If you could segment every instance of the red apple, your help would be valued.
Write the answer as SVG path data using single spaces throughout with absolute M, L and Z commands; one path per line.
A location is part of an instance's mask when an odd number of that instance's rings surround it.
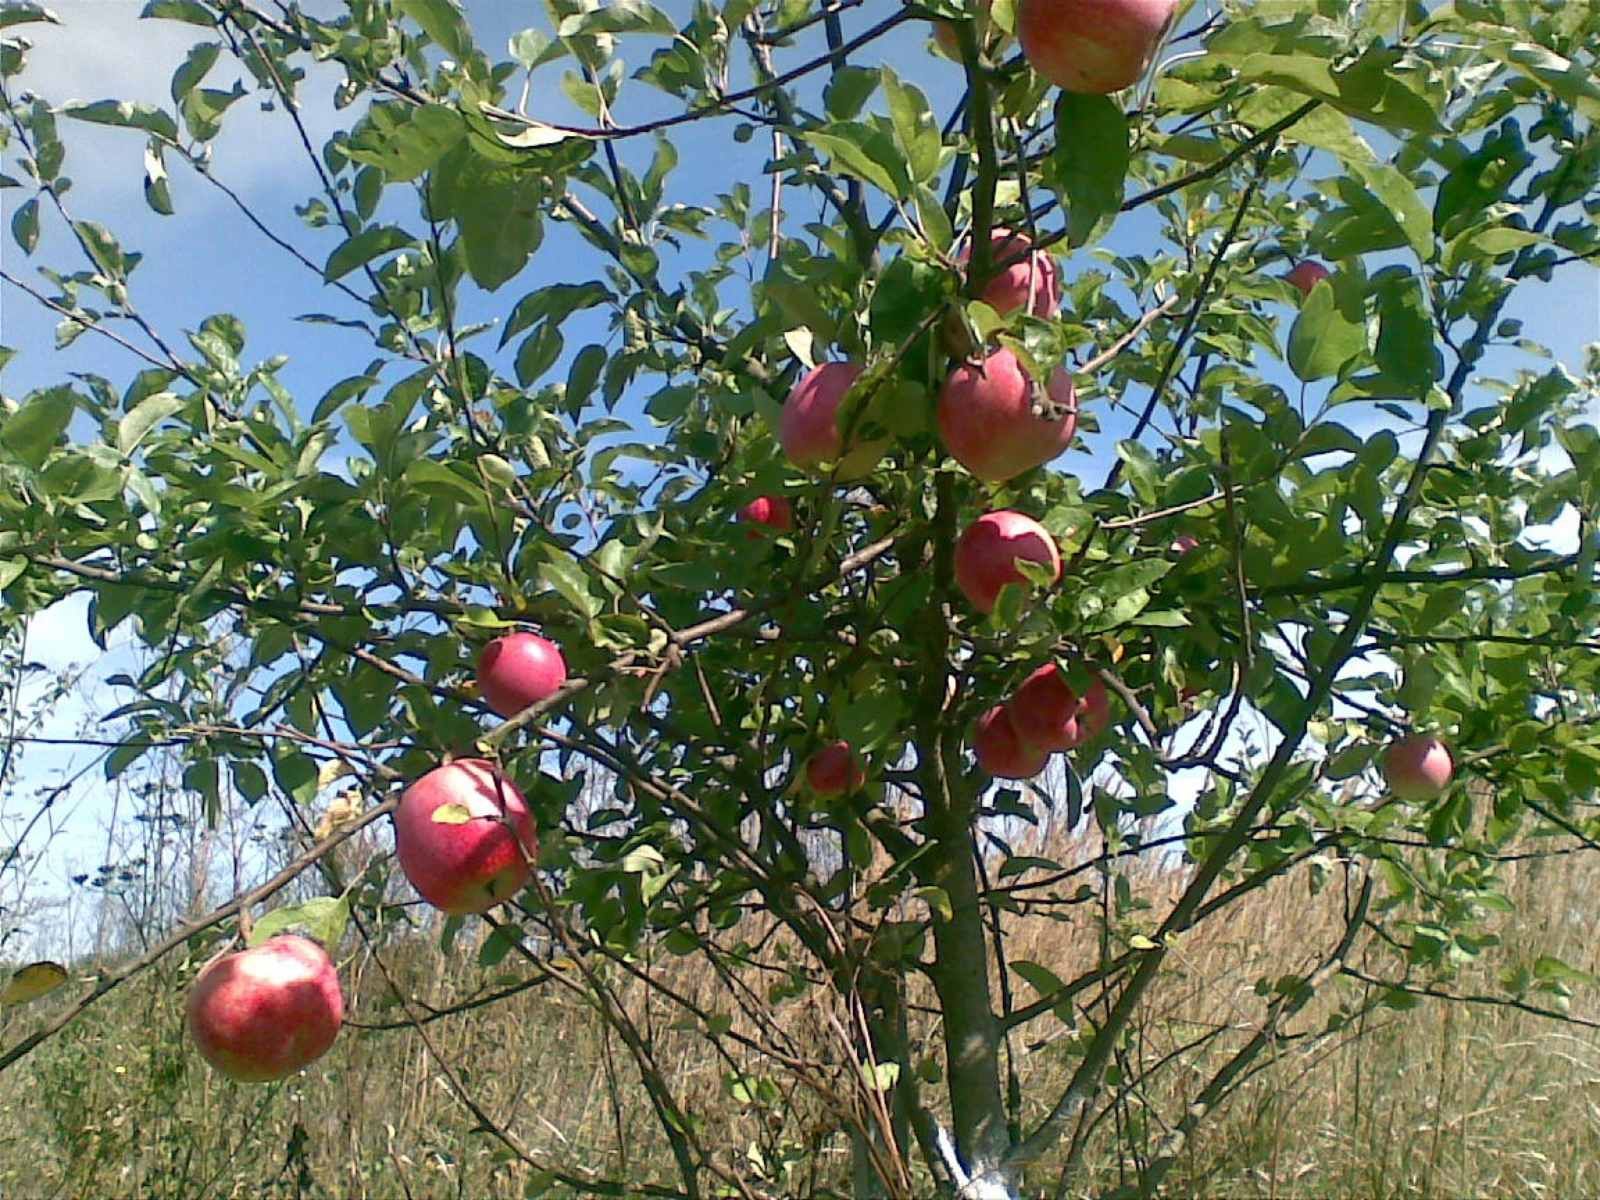
M 1002 482 L 1053 459 L 1069 446 L 1077 425 L 1077 400 L 1071 374 L 1059 368 L 1053 373 L 1044 395 L 1037 396 L 1035 384 L 1011 349 L 999 349 L 978 366 L 964 362 L 949 374 L 938 401 L 937 422 L 946 448 L 970 473 L 990 483 Z M 1036 399 L 1047 415 L 1035 415 Z
M 220 957 L 201 970 L 189 994 L 186 1009 L 187 1027 L 203 1058 L 220 1073 L 241 1082 L 263 1082 L 284 1078 L 320 1058 L 333 1045 L 342 1023 L 344 1004 L 337 972 L 328 954 L 319 944 L 304 937 L 288 934 L 270 938 L 256 947 Z
M 806 763 L 806 778 L 811 789 L 817 796 L 830 797 L 857 791 L 865 784 L 865 773 L 855 756 L 849 742 L 841 740 L 827 745 L 816 751 Z
M 423 900 L 447 913 L 457 915 L 483 912 L 515 894 L 527 879 L 538 847 L 534 820 L 519 789 L 486 759 L 460 759 L 429 772 L 406 788 L 395 816 L 397 858 L 406 876 Z
M 1299 263 L 1283 277 L 1286 281 L 1300 291 L 1303 296 L 1308 296 L 1319 281 L 1330 277 L 1331 272 L 1321 264 L 1307 259 Z
M 1098 677 L 1092 681 L 1083 694 L 1077 719 L 1083 742 L 1090 741 L 1104 734 L 1111 724 L 1111 710 L 1109 693 L 1104 683 Z
M 1189 534 L 1180 534 L 1170 545 L 1169 549 L 1171 553 L 1181 557 L 1200 547 L 1199 539 Z
M 1005 315 L 1026 306 L 1032 315 L 1042 317 L 1053 316 L 1061 303 L 1061 287 L 1059 269 L 1054 257 L 1046 251 L 1032 249 L 1032 242 L 1026 235 L 999 228 L 991 231 L 991 265 L 1006 264 L 990 280 L 979 297 L 999 314 Z M 971 247 L 967 246 L 960 251 L 959 260 L 964 266 L 970 259 Z
M 1038 522 L 1021 513 L 1010 510 L 998 510 L 983 515 L 971 524 L 959 538 L 954 551 L 954 571 L 957 584 L 974 608 L 986 614 L 991 611 L 1001 589 L 1008 584 L 1027 584 L 1015 563 L 1019 559 L 1050 566 L 1054 578 L 1059 578 L 1061 570 L 1060 553 L 1052 537 Z
M 1177 0 L 1019 0 L 1016 17 L 1017 34 L 1025 57 L 1038 75 L 1069 92 L 1103 94 L 1119 91 L 1137 82 L 1149 66 L 1177 6 Z
M 980 716 L 975 724 L 972 741 L 979 767 L 997 778 L 1017 780 L 1031 779 L 1043 770 L 1049 758 L 1049 751 L 1025 742 L 1015 727 L 1005 705 L 996 705 Z
M 517 632 L 493 640 L 482 650 L 477 663 L 477 680 L 480 693 L 494 711 L 505 717 L 511 717 L 533 704 L 549 698 L 566 682 L 567 674 L 564 659 L 559 648 L 554 642 L 532 633 Z
M 1416 801 L 1430 799 L 1440 795 L 1449 785 L 1453 771 L 1452 757 L 1444 744 L 1435 737 L 1414 733 L 1391 744 L 1383 756 L 1382 772 L 1392 793 L 1401 800 Z
M 858 442 L 845 450 L 837 420 L 840 402 L 863 370 L 861 366 L 850 362 L 829 362 L 818 365 L 806 373 L 792 390 L 780 414 L 779 439 L 784 453 L 795 466 L 810 469 L 825 461 L 840 460 L 837 473 L 841 479 L 855 478 L 871 469 L 888 445 L 886 441 Z
M 1081 708 L 1081 700 L 1068 685 L 1064 676 L 1054 663 L 1047 663 L 1031 673 L 1008 702 L 1007 711 L 1014 730 L 1022 741 L 1050 752 L 1069 750 L 1083 740 L 1077 719 Z
M 738 514 L 741 521 L 777 532 L 787 532 L 793 530 L 793 518 L 792 505 L 785 496 L 759 496 L 743 506 Z M 747 531 L 747 537 L 754 539 L 762 536 L 762 530 L 753 528 Z

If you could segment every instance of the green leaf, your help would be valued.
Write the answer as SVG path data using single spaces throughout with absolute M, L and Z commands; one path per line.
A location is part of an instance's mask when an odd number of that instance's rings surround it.
M 1413 396 L 1420 398 L 1442 373 L 1443 362 L 1434 340 L 1434 330 L 1421 280 L 1413 274 L 1386 270 L 1374 278 L 1380 326 L 1374 357 L 1385 378 L 1400 384 Z
M 124 255 L 116 239 L 107 228 L 96 222 L 81 220 L 75 222 L 73 226 L 89 255 L 105 274 L 121 279 L 139 260 L 138 254 Z
M 1130 161 L 1128 121 L 1116 103 L 1107 96 L 1062 93 L 1056 104 L 1055 113 L 1057 142 L 1049 163 L 1052 185 L 1063 193 L 1068 212 L 1069 243 L 1075 247 L 1089 243 L 1102 223 L 1117 213 L 1123 200 L 1125 178 Z
M 591 344 L 583 348 L 575 357 L 569 370 L 565 400 L 571 411 L 577 411 L 591 396 L 607 360 L 607 354 L 603 345 Z
M 1562 960 L 1552 956 L 1541 956 L 1534 962 L 1532 970 L 1535 977 L 1541 981 L 1589 986 L 1600 985 L 1600 980 L 1593 974 L 1571 966 Z
M 1355 129 L 1349 117 L 1338 109 L 1324 105 L 1314 109 L 1284 131 L 1283 137 L 1326 151 L 1348 164 L 1377 162 L 1374 152 Z M 1271 86 L 1254 90 L 1239 108 L 1239 119 L 1258 131 L 1273 125 L 1303 105 L 1305 97 L 1283 88 Z
M 265 796 L 267 791 L 267 782 L 265 774 L 257 763 L 246 761 L 235 761 L 230 764 L 230 773 L 234 786 L 249 804 L 255 804 Z
M 599 33 L 620 34 L 652 33 L 671 37 L 676 31 L 676 27 L 670 18 L 646 0 L 610 0 L 602 7 L 564 17 L 557 29 L 558 37 L 592 36 Z
M 944 888 L 933 886 L 925 886 L 914 890 L 913 895 L 927 904 L 931 911 L 947 922 L 953 920 L 953 906 L 948 893 Z
M 517 62 L 526 70 L 532 71 L 545 60 L 553 45 L 551 38 L 540 30 L 529 28 L 513 34 L 508 41 L 508 51 Z
M 418 107 L 393 103 L 379 103 L 372 106 L 344 145 L 345 152 L 352 161 L 379 167 L 391 181 L 407 181 L 415 179 L 434 166 L 466 136 L 466 125 L 456 108 L 438 103 L 429 103 Z
M 1487 52 L 1526 76 L 1580 112 L 1591 122 L 1600 121 L 1600 85 L 1594 77 L 1592 52 L 1588 65 L 1568 59 L 1543 46 L 1526 42 L 1509 42 L 1490 40 L 1483 47 Z
M 117 433 L 117 448 L 124 457 L 128 456 L 144 437 L 155 425 L 183 408 L 188 401 L 170 392 L 161 392 L 148 397 L 142 401 L 120 421 Z
M 199 142 L 214 139 L 220 131 L 222 118 L 228 108 L 246 95 L 242 84 L 237 83 L 232 90 L 201 88 L 189 92 L 184 98 L 180 108 L 186 126 L 192 138 Z
M 217 25 L 216 17 L 202 4 L 195 0 L 151 0 L 141 12 L 141 19 L 168 19 L 210 28 Z
M 476 283 L 491 292 L 518 274 L 543 239 L 541 212 L 546 198 L 540 182 L 525 170 L 486 160 L 465 143 L 451 152 L 433 178 L 431 198 L 437 216 L 456 220 L 468 271 Z
M 61 108 L 64 115 L 87 122 L 116 126 L 141 129 L 173 142 L 178 141 L 177 123 L 170 114 L 152 105 L 127 101 L 104 100 L 91 103 L 70 103 Z
M 221 44 L 213 43 L 198 43 L 190 51 L 184 63 L 177 68 L 171 80 L 170 93 L 174 102 L 181 105 L 186 95 L 196 87 L 215 64 L 221 52 Z
M 1291 330 L 1288 351 L 1289 365 L 1298 379 L 1308 382 L 1334 375 L 1366 348 L 1366 331 L 1364 313 L 1358 296 L 1354 301 L 1347 295 L 1343 299 L 1336 293 L 1334 280 L 1322 280 L 1313 288 Z
M 1427 263 L 1433 256 L 1433 222 L 1431 214 L 1410 182 L 1394 166 L 1355 162 L 1349 164 L 1352 171 L 1363 180 L 1401 230 L 1420 260 Z
M 21 557 L 15 557 L 8 559 L 0 560 L 0 591 L 9 586 L 23 574 L 28 565 L 28 559 Z
M 331 952 L 335 951 L 344 935 L 350 913 L 348 897 L 316 897 L 301 904 L 276 909 L 256 921 L 247 940 L 249 947 L 255 947 L 277 935 L 289 932 L 302 932 Z
M 172 215 L 174 211 L 167 172 L 164 164 L 163 145 L 158 139 L 152 138 L 147 145 L 144 157 L 144 192 L 149 208 L 161 215 Z
M 404 479 L 408 485 L 428 494 L 441 495 L 460 501 L 482 505 L 486 500 L 481 483 L 455 470 L 445 463 L 429 458 L 420 458 L 407 465 L 404 472 Z
M 45 22 L 60 25 L 61 21 L 52 11 L 38 4 L 29 2 L 13 2 L 0 7 L 0 30 L 21 24 Z
M 272 754 L 273 777 L 281 790 L 300 804 L 308 803 L 316 793 L 318 786 L 318 769 L 314 760 L 307 755 L 292 748 L 280 745 Z
M 938 172 L 942 156 L 942 140 L 926 96 L 914 86 L 902 82 L 888 66 L 881 69 L 897 143 L 905 156 L 912 181 L 919 184 L 927 182 Z
M 909 193 L 909 182 L 869 150 L 869 145 L 881 151 L 881 137 L 874 139 L 868 135 L 867 127 L 853 123 L 842 123 L 834 127 L 842 132 L 830 133 L 807 131 L 799 135 L 808 143 L 824 151 L 832 161 L 834 168 L 871 184 L 887 195 L 897 199 L 906 199 Z M 889 155 L 890 162 L 899 156 Z
M 414 245 L 414 240 L 408 232 L 398 227 L 389 226 L 369 229 L 346 240 L 330 256 L 324 269 L 324 279 L 330 283 L 384 255 Z
M 847 65 L 834 71 L 824 91 L 824 103 L 828 115 L 836 120 L 845 121 L 855 119 L 882 79 L 880 72 L 861 67 Z
M 554 545 L 542 547 L 543 561 L 539 563 L 536 572 L 538 579 L 564 597 L 584 618 L 592 618 L 598 614 L 602 606 L 600 601 L 590 593 L 587 577 L 578 561 L 568 552 Z
M 547 323 L 524 340 L 518 349 L 514 363 L 515 370 L 519 383 L 525 387 L 531 386 L 551 368 L 560 356 L 564 345 L 564 340 L 558 328 L 554 324 Z
M 1137 497 L 1145 504 L 1152 505 L 1157 503 L 1162 475 L 1162 470 L 1151 451 L 1140 442 L 1130 439 L 1118 441 L 1116 448 L 1118 456 L 1124 464 L 1124 471 Z
M 1064 989 L 1064 983 L 1054 972 L 1039 963 L 1022 960 L 1009 962 L 1010 970 L 1020 977 L 1031 986 L 1042 996 L 1050 996 L 1058 993 Z
M 76 395 L 69 387 L 59 386 L 33 395 L 17 412 L 0 422 L 0 444 L 25 465 L 38 470 L 71 420 L 77 402 Z
M 462 11 L 450 0 L 398 0 L 397 7 L 419 25 L 433 42 L 459 63 L 464 61 L 474 53 L 470 31 Z
M 37 244 L 39 233 L 38 202 L 36 197 L 29 199 L 17 208 L 11 222 L 11 230 L 14 238 L 25 254 L 31 255 Z

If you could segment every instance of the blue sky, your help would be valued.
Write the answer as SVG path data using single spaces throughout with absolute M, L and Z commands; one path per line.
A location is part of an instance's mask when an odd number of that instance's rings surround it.
M 175 217 L 158 217 L 146 207 L 141 193 L 143 138 L 132 132 L 61 120 L 73 186 L 65 201 L 75 217 L 100 221 L 146 258 L 132 278 L 133 301 L 174 347 L 187 350 L 182 334 L 216 311 L 235 312 L 248 328 L 247 363 L 281 352 L 291 357 L 280 378 L 308 411 L 332 383 L 359 371 L 375 356 L 362 333 L 295 321 L 304 311 L 365 316 L 251 228 L 222 194 L 169 157 Z M 137 0 L 57 0 L 62 27 L 31 25 L 14 30 L 36 43 L 23 83 L 55 102 L 113 97 L 165 104 L 171 73 L 205 31 L 171 22 L 139 21 Z M 317 191 L 316 179 L 283 112 L 262 112 L 254 94 L 232 108 L 216 145 L 212 171 L 315 263 L 322 263 L 339 238 L 330 230 L 308 230 L 292 211 Z M 1 341 L 22 351 L 0 380 L 9 397 L 59 382 L 74 370 L 100 373 L 120 387 L 141 364 L 106 340 L 86 334 L 63 353 L 52 350 L 55 318 L 10 286 L 0 288 Z M 1553 286 L 1526 288 L 1508 311 L 1571 367 L 1580 365 L 1583 345 L 1600 337 L 1600 271 L 1578 266 L 1562 272 Z M 742 178 L 764 197 L 761 167 L 770 146 L 762 134 L 739 146 L 726 120 L 686 126 L 675 133 L 682 164 L 669 185 L 670 199 L 699 204 Z M 471 321 L 505 313 L 518 297 L 540 285 L 598 275 L 596 256 L 565 227 L 549 224 L 544 245 L 526 274 L 491 296 L 478 294 L 462 316 Z M 30 629 L 29 656 L 54 669 L 90 662 L 94 679 L 129 668 L 131 656 L 125 649 L 102 657 L 84 633 L 84 604 L 71 601 L 37 618 Z M 959 68 L 926 52 L 926 27 L 912 22 L 872 48 L 859 65 L 891 64 L 944 112 L 961 92 Z M 41 869 L 41 882 L 58 889 L 73 871 L 98 863 L 107 809 L 103 786 L 76 792 L 70 820 Z M 494 59 L 507 58 L 506 39 L 526 23 L 547 29 L 540 5 L 477 0 L 466 5 L 479 45 Z M 305 84 L 304 110 L 315 146 L 355 116 L 328 103 L 338 74 L 322 68 Z M 77 264 L 58 222 L 48 217 L 31 263 L 5 233 L 0 257 L 12 274 L 33 279 L 33 264 Z M 1127 419 L 1101 411 L 1102 433 L 1060 465 L 1098 483 L 1109 462 L 1107 448 L 1127 428 Z M 558 63 L 537 73 L 528 109 L 546 120 L 588 123 L 560 92 Z M 119 703 L 111 689 L 98 685 L 50 716 L 48 734 L 67 737 L 87 718 Z M 22 795 L 86 761 L 85 752 L 36 748 L 24 760 Z M 669 112 L 671 102 L 644 84 L 628 83 L 615 112 L 619 121 L 632 122 Z M 1119 223 L 1112 246 L 1148 246 L 1155 229 L 1153 214 L 1142 211 Z M 576 318 L 567 329 L 568 353 L 606 336 L 602 317 Z M 847 38 L 890 12 L 889 4 L 873 3 L 843 15 Z M 1501 351 L 1489 363 L 1490 373 L 1506 375 L 1520 365 L 1543 369 L 1537 360 Z M 623 157 L 642 172 L 654 147 L 648 138 L 623 143 Z M 403 219 L 416 213 L 410 189 L 395 186 L 384 200 Z M 229 87 L 241 71 L 225 56 L 205 82 L 210 87 Z M 819 33 L 797 50 L 779 51 L 780 69 L 812 55 Z M 1340 416 L 1360 429 L 1389 419 L 1352 407 Z M 664 263 L 668 279 L 698 263 L 699 249 Z M 649 41 L 623 42 L 630 69 L 642 65 Z M 28 192 L 0 190 L 4 221 Z M 664 0 L 660 7 L 680 20 L 690 5 Z M 1298 389 L 1281 368 L 1268 368 L 1281 384 Z M 480 354 L 492 348 L 492 334 L 477 343 Z M 1069 273 L 1088 260 L 1067 262 Z M 1333 173 L 1326 163 L 1311 174 Z

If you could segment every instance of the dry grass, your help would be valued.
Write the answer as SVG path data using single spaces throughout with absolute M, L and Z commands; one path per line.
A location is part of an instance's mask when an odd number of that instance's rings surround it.
M 174 963 L 121 990 L 0 1079 L 0 1194 L 9 1197 L 469 1197 L 475 1200 L 528 1195 L 533 1173 L 472 1125 L 415 1030 L 348 1031 L 322 1065 L 281 1086 L 234 1087 L 213 1076 L 184 1045 L 180 1020 L 184 976 Z M 1504 1007 L 1424 1001 L 1411 1013 L 1381 1008 L 1310 1049 L 1292 1038 L 1182 1148 L 1164 1189 L 1168 1195 L 1228 1197 L 1571 1197 L 1600 1195 L 1600 1035 Z M 1306 968 L 1342 929 L 1339 878 L 1314 895 L 1298 873 L 1194 929 L 1177 947 L 1170 979 L 1141 1013 L 1124 1048 L 1123 1066 L 1153 1063 L 1209 1031 L 1217 1035 L 1149 1077 L 1087 1137 L 1075 1195 L 1096 1195 L 1133 1180 L 1135 1167 L 1262 1015 L 1256 980 Z M 428 1036 L 488 1112 L 533 1153 L 625 1178 L 671 1180 L 671 1158 L 623 1047 L 573 994 L 548 986 L 427 1025 Z M 763 1113 L 735 1101 L 724 1083 L 728 1068 L 697 1033 L 670 1029 L 674 1014 L 633 986 L 621 990 L 636 1021 L 656 1039 L 658 1058 L 685 1108 L 704 1118 L 704 1140 L 738 1159 L 752 1146 L 795 1156 L 791 1175 L 774 1168 L 773 1194 L 803 1194 L 810 1178 L 845 1187 L 849 1147 L 820 1103 L 796 1092 Z M 1513 867 L 1516 914 L 1504 922 L 1508 941 L 1450 985 L 1459 992 L 1499 993 L 1493 974 L 1507 963 L 1553 953 L 1588 971 L 1600 971 L 1593 898 L 1600 893 L 1600 856 L 1580 855 Z M 519 975 L 513 959 L 484 971 L 466 935 L 447 958 L 421 937 L 391 946 L 385 960 L 417 1000 L 440 1007 Z M 1040 962 L 1065 977 L 1096 960 L 1098 909 L 1092 904 L 1066 909 L 1067 920 L 1012 922 L 1006 956 Z M 1072 1038 L 1049 1017 L 1014 1043 L 1029 1125 L 1072 1069 Z M 359 957 L 344 972 L 355 1016 L 368 1024 L 398 1019 L 381 977 Z M 1359 1004 L 1368 985 L 1339 978 L 1290 1023 L 1288 1032 L 1319 1031 L 1338 1006 Z M 802 1046 L 825 1047 L 832 1037 L 819 1002 L 802 997 L 773 1010 Z M 674 985 L 716 1010 L 722 985 L 686 960 L 661 966 Z M 1131 880 L 1156 917 L 1172 895 L 1172 877 L 1140 871 Z M 43 1014 L 29 1009 L 11 1018 L 2 1040 L 9 1043 Z M 914 1018 L 913 1042 L 933 1055 L 937 1030 Z M 1371 974 L 1391 976 L 1394 962 L 1369 946 Z M 1048 1163 L 1030 1187 L 1050 1195 L 1055 1175 Z M 1595 1014 L 1600 996 L 1579 994 L 1573 1009 Z

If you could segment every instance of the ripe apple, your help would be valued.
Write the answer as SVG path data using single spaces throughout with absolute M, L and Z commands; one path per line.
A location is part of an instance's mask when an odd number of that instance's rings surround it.
M 1096 677 L 1087 687 L 1081 699 L 1077 722 L 1084 742 L 1091 741 L 1105 733 L 1111 723 L 1111 710 L 1109 693 L 1104 683 Z
M 1078 720 L 1082 703 L 1054 662 L 1047 663 L 1033 671 L 1013 695 L 1007 706 L 1010 722 L 1019 738 L 1024 742 L 1050 752 L 1070 750 L 1084 739 Z
M 530 862 L 537 854 L 537 837 L 533 818 L 519 789 L 487 759 L 460 759 L 435 769 L 407 787 L 395 815 L 397 857 L 404 874 L 425 901 L 453 916 L 483 912 L 515 894 L 531 874 Z
M 946 448 L 969 472 L 986 482 L 999 483 L 1052 460 L 1070 445 L 1077 425 L 1077 404 L 1074 384 L 1068 371 L 1056 369 L 1044 394 L 1038 396 L 1035 383 L 1011 350 L 1002 348 L 989 355 L 980 366 L 964 362 L 952 371 L 941 390 L 937 411 L 937 422 Z M 1047 415 L 1035 415 L 1036 399 Z
M 1189 534 L 1181 534 L 1170 543 L 1169 551 L 1173 554 L 1181 557 L 1200 547 L 1199 539 Z
M 759 496 L 740 508 L 738 515 L 741 521 L 777 532 L 787 532 L 793 530 L 793 518 L 792 505 L 785 496 Z M 752 539 L 760 538 L 763 534 L 759 528 L 748 529 L 746 536 Z
M 991 264 L 1008 263 L 989 280 L 979 298 L 1002 316 L 1026 306 L 1032 315 L 1042 317 L 1054 316 L 1062 300 L 1059 268 L 1054 257 L 1046 251 L 1032 249 L 1032 242 L 1026 235 L 1001 228 L 991 230 Z M 959 254 L 959 260 L 964 267 L 970 260 L 971 247 L 966 245 Z
M 1177 6 L 1177 0 L 1019 0 L 1016 17 L 1017 34 L 1025 57 L 1038 75 L 1069 92 L 1099 94 L 1113 93 L 1137 82 L 1149 65 Z
M 1017 780 L 1031 779 L 1043 770 L 1049 758 L 1049 751 L 1025 742 L 1015 728 L 1006 706 L 996 705 L 980 716 L 975 724 L 972 741 L 979 767 L 997 778 Z
M 1319 281 L 1330 277 L 1331 272 L 1321 264 L 1307 259 L 1299 263 L 1283 277 L 1286 281 L 1300 291 L 1303 296 L 1308 296 Z
M 817 796 L 826 797 L 842 795 L 859 790 L 865 783 L 865 773 L 855 756 L 849 742 L 841 740 L 825 746 L 814 753 L 806 763 L 806 778 L 811 789 Z
M 1430 799 L 1440 795 L 1449 785 L 1453 771 L 1452 757 L 1443 743 L 1435 737 L 1421 734 L 1412 734 L 1391 744 L 1383 756 L 1382 772 L 1391 792 L 1401 800 L 1414 801 Z
M 846 450 L 837 420 L 840 402 L 861 373 L 862 366 L 849 362 L 827 362 L 814 367 L 804 375 L 791 391 L 780 415 L 779 440 L 784 453 L 795 466 L 810 469 L 825 461 L 840 460 L 837 474 L 842 479 L 857 478 L 877 463 L 888 443 L 882 440 L 854 444 Z
M 998 510 L 983 515 L 971 524 L 958 539 L 954 553 L 954 571 L 957 584 L 973 607 L 984 614 L 991 611 L 1001 589 L 1008 584 L 1026 584 L 1026 579 L 1014 564 L 1020 559 L 1049 566 L 1055 579 L 1061 574 L 1061 557 L 1054 540 L 1041 524 L 1024 514 L 1010 510 Z
M 319 944 L 305 937 L 287 934 L 270 938 L 254 948 L 222 956 L 201 970 L 187 998 L 186 1015 L 188 1030 L 203 1058 L 215 1069 L 238 1082 L 263 1082 L 284 1078 L 320 1058 L 333 1045 L 342 1023 L 344 1004 L 337 972 L 328 954 Z
M 517 632 L 494 639 L 485 646 L 477 661 L 477 682 L 481 694 L 493 710 L 504 717 L 511 717 L 531 705 L 551 697 L 565 682 L 567 677 L 566 664 L 559 648 L 553 641 L 531 633 Z

